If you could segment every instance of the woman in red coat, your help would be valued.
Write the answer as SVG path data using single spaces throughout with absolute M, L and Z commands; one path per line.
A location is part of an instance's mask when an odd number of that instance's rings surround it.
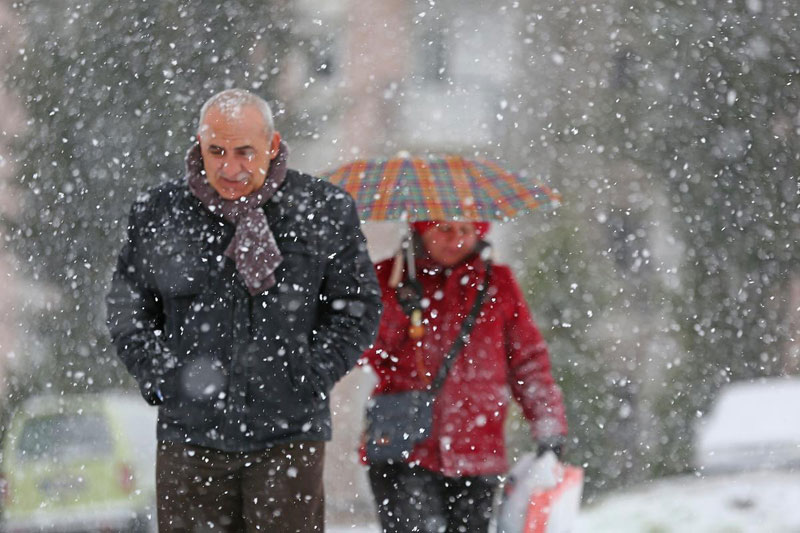
M 417 445 L 405 463 L 369 464 L 369 477 L 384 532 L 427 531 L 487 531 L 494 489 L 508 466 L 504 443 L 504 426 L 507 405 L 511 395 L 520 404 L 540 450 L 550 448 L 559 452 L 567 431 L 562 395 L 551 374 L 547 346 L 532 319 L 520 288 L 506 265 L 493 265 L 480 313 L 467 342 L 455 360 L 435 400 L 432 435 Z M 456 222 L 420 222 L 412 225 L 417 246 L 416 275 L 422 289 L 424 336 L 418 341 L 409 336 L 409 319 L 398 300 L 395 288 L 399 272 L 392 258 L 375 266 L 383 293 L 384 310 L 377 339 L 365 357 L 379 378 L 373 395 L 377 395 L 425 388 L 432 380 L 471 309 L 479 285 L 483 282 L 487 264 L 479 255 L 483 237 L 488 230 L 488 223 Z

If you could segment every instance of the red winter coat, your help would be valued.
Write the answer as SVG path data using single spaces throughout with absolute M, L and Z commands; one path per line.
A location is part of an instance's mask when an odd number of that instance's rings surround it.
M 457 357 L 435 402 L 432 436 L 416 446 L 408 461 L 448 476 L 471 476 L 504 473 L 507 469 L 504 438 L 506 409 L 511 393 L 521 406 L 536 440 L 566 435 L 567 428 L 562 395 L 551 374 L 547 345 L 532 319 L 520 289 L 508 266 L 494 265 L 480 315 L 471 333 L 469 342 Z M 424 388 L 435 375 L 471 308 L 477 292 L 476 286 L 484 279 L 485 263 L 475 255 L 452 269 L 441 269 L 425 259 L 417 259 L 417 275 L 429 304 L 424 313 L 426 332 L 420 349 L 408 336 L 409 320 L 397 302 L 395 290 L 387 286 L 394 259 L 377 264 L 376 268 L 383 295 L 384 309 L 377 338 L 365 357 L 380 379 L 372 395 Z

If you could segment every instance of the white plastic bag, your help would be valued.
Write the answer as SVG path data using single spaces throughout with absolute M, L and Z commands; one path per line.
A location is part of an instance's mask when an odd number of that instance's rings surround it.
M 537 458 L 534 453 L 523 455 L 510 471 L 498 515 L 498 533 L 568 533 L 572 530 L 578 515 L 583 485 L 583 470 L 579 467 L 560 463 L 555 454 L 550 451 Z

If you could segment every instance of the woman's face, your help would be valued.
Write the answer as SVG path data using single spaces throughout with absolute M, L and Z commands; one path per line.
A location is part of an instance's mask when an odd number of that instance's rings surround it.
M 479 241 L 479 237 L 475 227 L 471 222 L 459 222 L 441 221 L 425 232 L 421 237 L 424 246 L 432 259 L 437 263 L 446 267 L 451 267 L 459 263 L 474 251 Z

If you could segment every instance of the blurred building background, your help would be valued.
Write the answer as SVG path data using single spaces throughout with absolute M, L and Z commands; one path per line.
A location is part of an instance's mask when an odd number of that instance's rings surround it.
M 600 310 L 580 334 L 581 342 L 597 347 L 577 375 L 596 374 L 594 397 L 617 416 L 606 421 L 574 420 L 577 449 L 586 439 L 581 430 L 588 424 L 609 426 L 603 446 L 622 451 L 615 457 L 601 456 L 603 473 L 615 479 L 647 476 L 636 450 L 657 442 L 659 433 L 651 399 L 659 393 L 669 361 L 680 360 L 685 353 L 670 335 L 670 315 L 661 312 L 661 303 L 640 292 L 656 287 L 675 285 L 680 249 L 675 243 L 666 194 L 642 181 L 643 171 L 634 163 L 608 161 L 601 153 L 562 154 L 541 148 L 532 132 L 546 132 L 555 118 L 580 111 L 609 74 L 595 65 L 604 61 L 603 50 L 568 54 L 565 50 L 582 49 L 581 39 L 603 41 L 603 26 L 592 26 L 586 37 L 571 36 L 540 23 L 553 50 L 532 57 L 529 42 L 535 18 L 521 16 L 521 8 L 499 2 L 424 3 L 394 0 L 377 4 L 328 2 L 324 11 L 315 3 L 302 4 L 296 19 L 306 21 L 296 29 L 307 41 L 323 43 L 323 51 L 316 55 L 289 53 L 287 75 L 280 86 L 289 116 L 311 115 L 310 106 L 325 120 L 313 124 L 312 134 L 292 140 L 294 160 L 311 171 L 322 171 L 355 157 L 388 157 L 401 153 L 454 152 L 469 156 L 499 159 L 504 164 L 572 192 L 575 183 L 567 180 L 562 170 L 568 163 L 578 182 L 599 192 L 588 198 L 566 195 L 567 211 L 590 210 L 593 228 L 585 228 L 594 247 L 604 250 L 608 260 L 604 272 L 595 274 L 606 286 L 600 291 L 630 291 L 626 305 Z M 357 501 L 331 501 L 334 511 L 372 512 L 364 469 L 355 467 L 365 398 L 373 383 L 369 374 L 357 370 L 335 388 L 336 434 L 329 458 L 329 484 L 346 484 Z M 524 281 L 537 274 L 529 271 L 547 260 L 537 251 L 551 224 L 543 213 L 513 223 L 496 226 L 492 234 L 502 260 L 511 260 Z M 560 309 L 555 324 L 541 323 L 552 343 L 555 368 L 565 368 L 576 362 L 574 348 L 551 337 L 561 328 L 570 328 L 572 309 Z M 387 257 L 397 244 L 398 225 L 366 225 L 374 258 Z M 589 294 L 594 290 L 584 277 L 564 274 L 565 285 L 548 290 Z M 519 452 L 531 448 L 526 424 L 516 419 L 509 433 Z M 548 306 L 534 289 L 529 293 L 537 318 Z M 575 397 L 572 413 L 586 410 Z M 579 306 L 594 309 L 590 299 Z
M 23 355 L 19 350 L 19 340 L 23 327 L 21 323 L 20 306 L 25 297 L 24 282 L 17 273 L 16 259 L 9 250 L 8 243 L 11 236 L 6 224 L 0 230 L 0 237 L 3 243 L 0 253 L 0 299 L 4 304 L 0 307 L 0 398 L 4 397 L 6 392 L 6 369 L 17 357 Z M 4 86 L 0 84 L 0 162 L 0 217 L 6 222 L 14 219 L 18 206 L 18 193 L 13 185 L 15 168 L 11 151 L 11 145 L 17 135 L 21 133 L 24 126 L 24 116 L 17 99 Z M 0 71 L 7 67 L 10 56 L 18 43 L 21 36 L 13 14 L 5 4 L 0 5 Z
M 21 364 L 4 381 L 8 409 L 23 395 L 43 390 L 76 391 L 133 386 L 108 346 L 102 302 L 130 203 L 140 190 L 182 174 L 182 154 L 192 141 L 199 105 L 211 93 L 234 85 L 251 89 L 275 103 L 277 125 L 290 143 L 292 167 L 316 174 L 353 158 L 444 152 L 494 159 L 525 176 L 539 177 L 562 192 L 565 205 L 554 215 L 539 213 L 494 228 L 492 235 L 501 257 L 512 264 L 527 292 L 531 308 L 551 346 L 555 374 L 566 392 L 572 435 L 566 459 L 586 467 L 588 496 L 645 479 L 690 470 L 692 429 L 721 386 L 731 381 L 799 373 L 800 361 L 799 189 L 796 175 L 800 111 L 793 93 L 799 68 L 793 58 L 798 14 L 785 0 L 708 6 L 527 0 L 258 2 L 239 0 L 216 5 L 165 0 L 158 3 L 78 1 L 58 5 L 0 0 L 0 39 L 22 39 L 22 44 L 4 45 L 0 150 L 0 175 L 7 177 L 1 196 L 5 258 L 0 297 L 12 302 L 0 314 L 0 362 L 12 352 Z M 355 454 L 371 378 L 357 369 L 334 389 L 335 437 L 328 454 L 329 513 L 338 521 L 372 516 L 370 496 Z M 396 227 L 369 228 L 374 256 L 391 254 L 398 236 Z M 513 450 L 524 451 L 532 445 L 517 415 L 508 428 Z

